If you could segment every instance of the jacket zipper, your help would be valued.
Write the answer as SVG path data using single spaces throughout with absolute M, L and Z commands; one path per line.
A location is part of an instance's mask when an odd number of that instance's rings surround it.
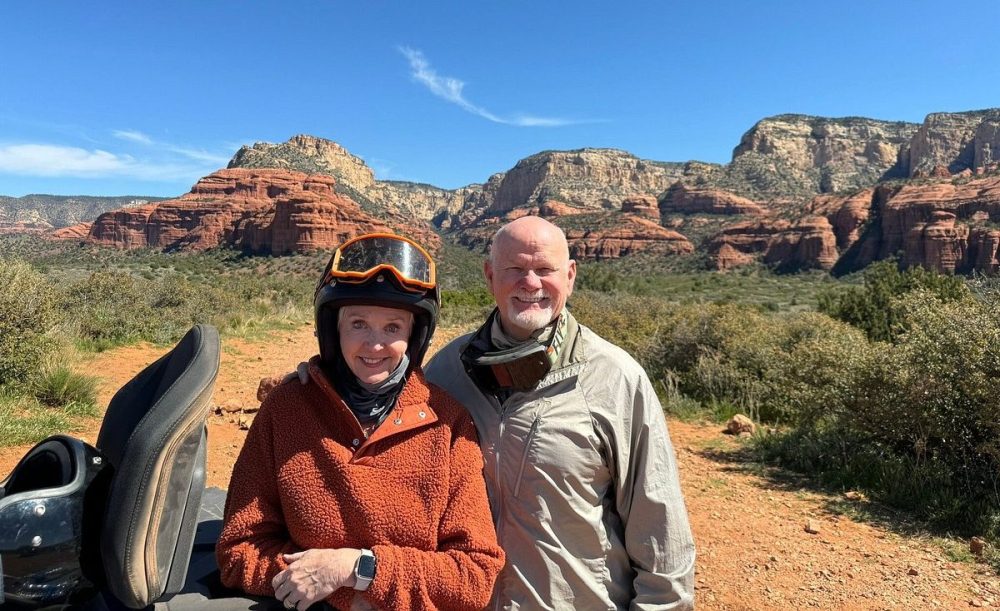
M 526 464 L 526 460 L 530 447 L 541 421 L 541 417 L 539 414 L 533 421 L 526 438 L 514 490 L 514 497 L 518 498 L 524 469 Z

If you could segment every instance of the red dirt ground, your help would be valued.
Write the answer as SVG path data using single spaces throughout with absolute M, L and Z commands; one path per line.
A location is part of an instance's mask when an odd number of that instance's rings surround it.
M 685 423 L 671 420 L 670 426 L 698 551 L 696 583 L 699 610 L 808 609 L 965 609 L 1000 605 L 1000 580 L 981 564 L 949 561 L 943 547 L 926 537 L 902 534 L 888 525 L 855 521 L 830 509 L 844 498 L 809 490 L 801 480 L 774 470 L 760 469 L 740 458 L 740 441 L 723 435 L 718 425 Z M 257 408 L 256 391 L 259 379 L 287 372 L 316 351 L 311 326 L 256 341 L 224 338 L 221 367 L 213 402 L 228 409 L 214 410 L 209 420 L 208 486 L 227 487 L 230 470 L 245 436 L 238 423 Z M 100 401 L 105 406 L 115 390 L 167 349 L 142 345 L 113 350 L 90 358 L 79 368 L 101 378 Z M 0 448 L 0 474 L 6 474 L 28 447 Z M 440 347 L 459 332 L 440 329 L 435 343 Z M 98 420 L 78 436 L 93 442 L 97 435 Z M 804 530 L 808 520 L 813 520 L 819 532 L 811 535 Z

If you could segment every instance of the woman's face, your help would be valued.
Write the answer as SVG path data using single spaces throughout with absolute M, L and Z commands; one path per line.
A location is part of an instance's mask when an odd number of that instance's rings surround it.
M 349 368 L 360 381 L 371 384 L 382 382 L 395 370 L 407 349 L 409 339 L 413 325 L 413 314 L 405 310 L 368 305 L 355 305 L 342 307 L 338 327 L 341 351 Z

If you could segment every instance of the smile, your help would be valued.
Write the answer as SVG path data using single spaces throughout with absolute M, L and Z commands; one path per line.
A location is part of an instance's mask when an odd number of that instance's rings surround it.
M 383 363 L 387 358 L 377 358 L 357 357 L 367 366 L 372 367 L 377 366 Z
M 540 303 L 549 299 L 545 296 L 534 296 L 530 297 L 524 296 L 515 296 L 514 300 L 522 303 L 529 304 Z

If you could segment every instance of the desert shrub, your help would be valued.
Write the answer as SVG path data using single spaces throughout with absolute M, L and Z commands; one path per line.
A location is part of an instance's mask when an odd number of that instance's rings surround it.
M 125 272 L 113 271 L 92 272 L 89 277 L 71 285 L 63 296 L 62 305 L 76 335 L 86 344 L 99 350 L 113 346 L 136 342 L 149 336 L 158 324 L 156 313 L 148 302 L 151 283 Z
M 85 279 L 71 284 L 62 296 L 63 309 L 72 313 L 69 324 L 71 332 L 87 348 L 99 350 L 143 340 L 162 344 L 176 341 L 195 323 L 210 323 L 223 330 L 238 334 L 305 322 L 311 319 L 312 283 L 297 277 L 211 273 L 207 279 L 187 277 L 173 271 L 151 280 L 122 271 L 92 273 Z
M 492 295 L 484 286 L 462 290 L 444 290 L 441 294 L 441 310 L 440 325 L 445 326 L 472 326 L 476 324 L 480 324 L 494 307 L 494 300 Z
M 662 360 L 662 335 L 676 324 L 676 318 L 681 308 L 662 299 L 625 294 L 611 295 L 588 291 L 579 291 L 571 297 L 571 310 L 578 321 L 594 330 L 598 334 L 624 349 L 636 359 L 654 378 L 662 374 L 660 367 Z
M 913 267 L 901 272 L 893 260 L 877 262 L 864 271 L 864 286 L 823 292 L 819 295 L 819 311 L 860 328 L 874 341 L 891 341 L 899 330 L 904 314 L 894 305 L 898 298 L 912 291 L 919 290 L 929 291 L 943 301 L 961 300 L 970 294 L 963 278 L 940 274 L 922 267 Z
M 782 326 L 775 333 L 780 348 L 773 353 L 775 360 L 769 369 L 767 398 L 771 413 L 786 422 L 805 429 L 814 429 L 837 421 L 841 414 L 857 410 L 859 380 L 869 371 L 878 351 L 858 329 L 819 313 L 803 313 L 784 318 Z
M 902 332 L 858 390 L 864 394 L 865 411 L 852 414 L 849 425 L 867 432 L 919 460 L 937 460 L 949 465 L 958 484 L 971 496 L 989 490 L 1000 504 L 997 479 L 1000 466 L 1000 422 L 997 418 L 997 399 L 1000 395 L 1000 319 L 981 303 L 970 299 L 943 301 L 929 291 L 916 291 L 897 302 L 896 306 L 902 314 Z
M 60 321 L 54 292 L 49 286 L 45 278 L 24 262 L 0 260 L 0 385 L 24 385 L 38 372 L 46 358 L 56 346 L 50 330 Z
M 71 369 L 63 365 L 57 365 L 40 374 L 32 385 L 32 391 L 36 399 L 42 404 L 50 407 L 59 408 L 70 414 L 79 415 L 96 415 L 97 393 L 97 378 L 75 372 Z
M 757 439 L 763 457 L 817 476 L 824 482 L 838 487 L 865 489 L 874 499 L 908 510 L 933 524 L 954 532 L 1000 538 L 1000 422 L 997 418 L 997 399 L 1000 388 L 1000 300 L 943 297 L 933 289 L 915 289 L 889 303 L 897 318 L 892 342 L 865 342 L 858 332 L 853 342 L 848 335 L 814 344 L 799 342 L 800 352 L 786 363 L 798 369 L 784 375 L 785 384 L 775 386 L 792 392 L 781 399 L 800 417 L 785 434 Z
M 584 293 L 574 298 L 573 310 L 578 319 L 604 337 L 627 350 L 644 366 L 666 402 L 681 405 L 681 399 L 696 399 L 720 417 L 738 410 L 760 420 L 788 422 L 812 422 L 853 404 L 852 388 L 855 380 L 866 367 L 871 353 L 865 335 L 851 326 L 817 313 L 770 314 L 753 307 L 735 304 L 677 304 L 649 297 Z M 690 404 L 684 404 L 683 412 L 691 412 Z

